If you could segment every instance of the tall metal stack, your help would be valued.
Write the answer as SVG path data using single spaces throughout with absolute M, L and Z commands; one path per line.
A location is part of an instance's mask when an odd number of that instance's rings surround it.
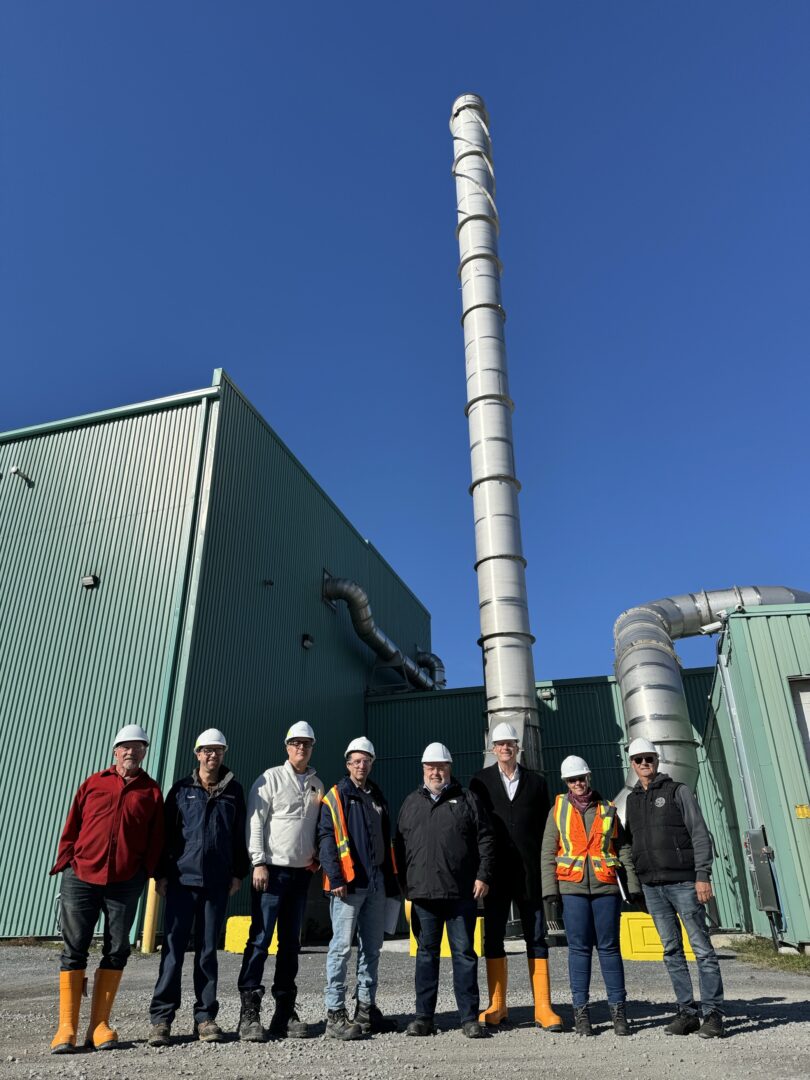
M 500 288 L 501 264 L 498 255 L 499 226 L 488 116 L 481 96 L 466 93 L 454 101 L 450 122 L 454 145 L 453 173 L 456 183 L 462 312 L 466 359 L 467 399 L 476 544 L 476 570 L 478 582 L 481 636 L 489 729 L 503 720 L 512 723 L 520 733 L 524 759 L 529 766 L 540 766 L 540 743 L 532 647 L 534 638 L 530 630 L 518 504 L 519 483 L 515 471 L 512 431 L 513 402 L 509 396 L 504 328 L 505 317 Z

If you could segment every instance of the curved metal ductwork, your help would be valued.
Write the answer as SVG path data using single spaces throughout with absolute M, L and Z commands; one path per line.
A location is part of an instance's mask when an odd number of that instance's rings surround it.
M 456 182 L 457 219 L 467 384 L 466 412 L 469 427 L 476 550 L 481 635 L 489 728 L 506 719 L 521 733 L 525 760 L 531 767 L 540 765 L 539 724 L 532 650 L 534 638 L 530 630 L 518 503 L 519 484 L 515 470 L 512 430 L 513 403 L 509 395 L 504 331 L 505 315 L 500 292 L 501 264 L 498 255 L 499 218 L 494 198 L 495 186 L 487 112 L 482 97 L 467 93 L 454 101 L 450 122 L 454 148 L 453 174 Z
M 323 596 L 332 601 L 343 600 L 348 606 L 353 627 L 359 638 L 386 662 L 396 660 L 400 662 L 409 682 L 415 689 L 428 690 L 443 688 L 446 684 L 444 667 L 440 659 L 432 653 L 419 653 L 416 661 L 403 653 L 396 644 L 375 624 L 367 593 L 356 581 L 340 578 L 326 578 L 323 587 Z M 432 667 L 431 675 L 420 667 L 420 657 L 431 658 L 431 665 L 425 662 L 426 667 Z
M 697 744 L 687 709 L 679 663 L 673 645 L 674 640 L 720 630 L 725 614 L 759 606 L 810 603 L 810 593 L 780 586 L 749 586 L 674 596 L 634 607 L 622 613 L 614 625 L 615 670 L 622 700 L 628 742 L 637 737 L 647 738 L 658 747 L 662 771 L 694 790 L 698 779 Z M 622 790 L 615 800 L 622 817 L 627 796 L 637 781 L 631 766 Z
M 416 657 L 416 662 L 420 668 L 426 669 L 436 688 L 441 689 L 446 689 L 446 674 L 444 665 L 441 659 L 435 653 L 418 651 Z

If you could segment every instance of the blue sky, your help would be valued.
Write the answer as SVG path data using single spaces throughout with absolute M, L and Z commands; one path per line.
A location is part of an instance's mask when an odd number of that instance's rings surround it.
M 0 7 L 0 431 L 208 385 L 213 368 L 223 366 L 357 527 L 376 545 L 433 613 L 433 648 L 445 659 L 452 686 L 481 682 L 457 267 L 449 111 L 456 94 L 473 91 L 486 97 L 493 128 L 518 472 L 537 678 L 599 674 L 612 669 L 612 622 L 625 607 L 661 596 L 735 584 L 786 584 L 809 589 L 807 469 L 810 209 L 810 6 L 797 2 L 354 4 L 195 3 L 14 2 Z M 686 664 L 712 663 L 712 645 L 704 640 L 681 644 Z

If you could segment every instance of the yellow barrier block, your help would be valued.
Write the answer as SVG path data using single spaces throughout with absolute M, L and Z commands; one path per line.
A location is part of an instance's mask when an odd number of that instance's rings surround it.
M 483 955 L 483 917 L 476 918 L 476 926 L 474 934 L 474 947 L 476 952 L 479 956 Z M 446 927 L 443 932 L 440 950 L 441 957 L 450 957 L 451 955 Z M 413 931 L 412 926 L 409 926 L 409 954 L 414 957 L 417 952 L 417 943 Z
M 620 948 L 623 959 L 645 961 L 661 961 L 663 957 L 663 945 L 655 927 L 653 919 L 649 914 L 637 912 L 624 912 L 621 917 L 620 932 Z M 681 925 L 685 955 L 688 960 L 695 960 L 695 956 L 682 923 Z
M 251 920 L 251 916 L 234 916 L 227 919 L 224 952 L 242 953 L 247 943 Z M 270 954 L 276 954 L 278 945 L 277 934 L 275 928 L 269 950 Z

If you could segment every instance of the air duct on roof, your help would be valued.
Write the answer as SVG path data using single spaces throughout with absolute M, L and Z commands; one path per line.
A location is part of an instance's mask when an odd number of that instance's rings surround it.
M 453 174 L 456 184 L 462 310 L 467 376 L 467 402 L 472 472 L 471 494 L 473 498 L 480 619 L 489 728 L 505 720 L 517 727 L 528 765 L 540 765 L 539 727 L 532 650 L 534 639 L 530 631 L 518 504 L 519 485 L 515 471 L 512 431 L 513 403 L 509 395 L 504 330 L 505 312 L 501 303 L 500 284 L 501 265 L 498 255 L 498 214 L 494 199 L 495 185 L 487 113 L 482 97 L 466 93 L 454 101 L 450 123 L 454 146 Z
M 752 586 L 681 595 L 644 604 L 624 611 L 614 625 L 615 671 L 621 694 L 628 742 L 637 737 L 647 738 L 659 748 L 661 770 L 694 790 L 698 776 L 696 742 L 688 712 L 678 660 L 673 645 L 673 640 L 712 631 L 726 613 L 759 606 L 810 602 L 810 593 L 780 586 Z M 621 792 L 615 801 L 623 817 L 627 795 L 637 781 L 631 767 Z
M 404 654 L 399 648 L 376 624 L 373 617 L 368 596 L 364 590 L 357 582 L 347 579 L 326 577 L 323 586 L 323 596 L 330 600 L 342 600 L 347 603 L 352 623 L 358 637 L 385 661 L 396 660 L 402 667 L 409 682 L 415 689 L 428 690 L 442 688 L 446 685 L 444 665 L 435 654 L 419 653 L 416 660 Z M 420 667 L 420 662 L 432 668 L 432 677 Z

